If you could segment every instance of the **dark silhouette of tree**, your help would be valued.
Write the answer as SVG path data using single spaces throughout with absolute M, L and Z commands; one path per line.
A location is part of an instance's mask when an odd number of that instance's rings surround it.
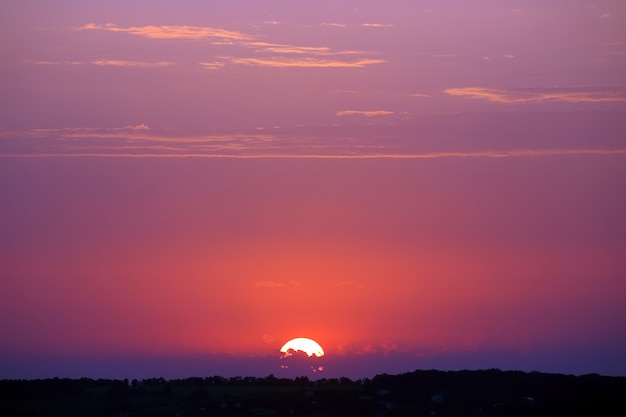
M 102 416 L 125 415 L 129 417 L 186 415 L 191 416 L 296 415 L 309 416 L 410 416 L 414 415 L 505 416 L 626 415 L 626 378 L 601 376 L 596 374 L 580 376 L 538 373 L 508 372 L 493 370 L 444 372 L 434 370 L 418 371 L 395 375 L 382 374 L 370 379 L 353 381 L 348 378 L 311 380 L 306 375 L 293 378 L 278 378 L 272 374 L 264 378 L 252 377 L 225 378 L 218 376 L 168 380 L 157 378 L 138 380 L 76 379 L 0 380 L 0 416 Z

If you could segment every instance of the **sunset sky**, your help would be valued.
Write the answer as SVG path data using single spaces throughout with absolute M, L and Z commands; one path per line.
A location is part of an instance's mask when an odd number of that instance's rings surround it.
M 322 0 L 311 2 L 288 0 L 4 0 L 0 5 L 0 379 L 66 376 L 110 377 L 280 375 L 279 348 L 293 337 L 313 337 L 326 351 L 324 375 L 359 377 L 416 370 L 493 368 L 626 375 L 626 5 L 623 0 Z

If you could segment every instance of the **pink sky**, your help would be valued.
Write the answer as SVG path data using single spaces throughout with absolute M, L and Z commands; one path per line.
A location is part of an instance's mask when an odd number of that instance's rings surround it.
M 331 372 L 358 376 L 367 360 L 370 372 L 395 372 L 422 367 L 485 367 L 626 375 L 626 190 L 626 5 L 621 1 L 324 1 L 307 4 L 290 1 L 24 1 L 0 4 L 0 309 L 0 377 L 63 376 L 63 368 L 46 366 L 46 358 L 63 358 L 69 376 L 98 376 L 115 365 L 94 365 L 88 358 L 164 358 L 228 354 L 242 359 L 229 367 L 208 358 L 193 366 L 197 374 L 245 374 L 251 357 L 274 358 L 283 342 L 299 335 L 316 339 L 326 350 Z M 191 371 L 172 363 L 152 372 L 179 376 Z

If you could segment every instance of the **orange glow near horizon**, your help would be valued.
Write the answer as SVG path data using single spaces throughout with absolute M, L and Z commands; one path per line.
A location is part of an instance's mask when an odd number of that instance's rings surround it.
M 569 305 L 571 299 L 582 296 L 585 286 L 570 286 L 569 291 L 558 296 L 538 285 L 546 276 L 561 275 L 564 261 L 552 250 L 550 256 L 542 255 L 540 250 L 529 259 L 544 269 L 533 272 L 529 281 L 511 275 L 510 271 L 526 267 L 528 252 L 516 254 L 510 247 L 498 254 L 463 247 L 440 249 L 433 247 L 391 247 L 381 253 L 380 248 L 337 242 L 330 244 L 322 241 L 305 245 L 250 243 L 247 250 L 223 247 L 195 249 L 167 255 L 156 247 L 145 247 L 124 264 L 110 258 L 108 268 L 99 267 L 101 276 L 122 278 L 119 282 L 111 280 L 75 283 L 58 281 L 52 286 L 44 284 L 30 294 L 40 308 L 67 324 L 61 328 L 52 328 L 47 348 L 60 351 L 133 351 L 138 353 L 171 354 L 222 352 L 241 355 L 269 355 L 279 347 L 275 344 L 289 334 L 313 334 L 326 341 L 327 350 L 337 355 L 400 352 L 414 350 L 427 352 L 451 346 L 455 349 L 478 349 L 495 345 L 513 347 L 534 345 L 557 335 L 566 340 L 572 337 L 567 328 L 558 329 L 563 321 L 577 316 L 584 323 L 584 313 Z M 71 276 L 88 274 L 96 260 L 55 268 Z M 90 311 L 89 326 L 72 311 Z M 549 315 L 555 305 L 569 313 L 566 317 Z M 533 315 L 529 316 L 523 309 L 530 298 L 534 301 Z M 70 296 L 72 290 L 93 295 L 79 300 Z M 60 307 L 52 293 L 68 301 Z M 506 274 L 516 283 L 500 280 Z M 607 261 L 599 258 L 596 263 L 607 265 Z M 125 324 L 113 328 L 112 321 Z M 488 257 L 489 265 L 480 260 Z

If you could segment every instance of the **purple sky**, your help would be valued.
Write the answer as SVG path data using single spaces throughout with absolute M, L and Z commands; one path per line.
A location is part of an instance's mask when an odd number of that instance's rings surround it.
M 427 368 L 492 368 L 626 375 L 626 65 L 626 4 L 622 1 L 405 0 L 375 1 L 123 1 L 22 0 L 0 4 L 0 352 L 0 378 L 55 376 L 169 377 L 279 373 L 278 349 L 293 337 L 313 337 L 326 351 L 324 375 L 357 377 Z

